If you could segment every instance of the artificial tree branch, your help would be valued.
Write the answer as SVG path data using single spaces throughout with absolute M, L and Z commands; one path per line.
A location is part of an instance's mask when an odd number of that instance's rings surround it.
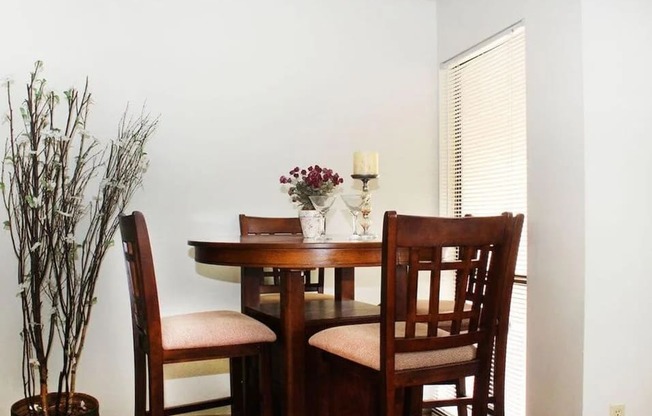
M 48 389 L 48 376 L 52 371 L 50 358 L 53 351 L 61 351 L 57 400 L 55 413 L 74 414 L 71 408 L 76 387 L 76 376 L 96 298 L 95 291 L 102 263 L 118 226 L 117 216 L 125 207 L 141 184 L 148 165 L 144 147 L 157 128 L 158 120 L 143 113 L 133 119 L 128 116 L 128 106 L 120 121 L 116 139 L 104 145 L 89 133 L 87 122 L 92 102 L 87 80 L 81 93 L 73 88 L 65 92 L 65 112 L 61 129 L 57 112 L 60 96 L 46 89 L 46 82 L 40 75 L 43 63 L 37 62 L 26 86 L 27 97 L 19 108 L 24 131 L 17 134 L 14 129 L 12 98 L 7 84 L 9 134 L 2 163 L 0 186 L 4 206 L 9 218 L 7 223 L 17 264 L 17 274 L 23 314 L 23 387 L 26 398 L 34 395 L 38 389 L 40 396 L 40 409 L 32 409 L 34 415 L 49 416 Z

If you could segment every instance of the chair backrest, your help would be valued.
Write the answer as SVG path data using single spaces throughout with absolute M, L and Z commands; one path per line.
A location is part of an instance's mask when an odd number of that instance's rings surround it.
M 499 313 L 509 310 L 501 304 L 510 300 L 505 295 L 513 283 L 517 253 L 524 216 L 506 213 L 500 216 L 487 217 L 446 218 L 399 215 L 395 212 L 387 212 L 384 217 L 382 259 L 381 320 L 381 370 L 390 377 L 395 367 L 395 354 L 477 345 L 476 361 L 474 365 L 484 366 L 484 372 L 488 375 Z M 439 312 L 439 302 L 445 279 L 455 279 L 456 290 L 453 311 Z M 423 300 L 427 291 L 428 311 L 417 313 L 417 297 Z M 396 334 L 397 319 L 405 322 L 405 334 Z M 450 332 L 437 331 L 442 322 L 450 325 Z M 406 289 L 398 291 L 401 297 L 397 301 L 397 290 L 400 286 Z M 419 285 L 427 286 L 420 290 Z
M 241 236 L 250 235 L 256 235 L 267 234 L 271 235 L 276 234 L 285 234 L 300 235 L 302 232 L 300 221 L 298 217 L 255 217 L 239 214 L 240 234 Z
M 126 264 L 130 295 L 134 349 L 147 353 L 156 353 L 162 349 L 161 342 L 161 333 L 160 314 L 156 281 L 153 260 L 147 227 L 144 216 L 141 212 L 135 211 L 130 215 L 120 214 L 119 221 L 123 251 Z
M 280 234 L 289 235 L 302 235 L 302 230 L 300 221 L 298 217 L 256 217 L 239 214 L 240 236 L 253 235 L 276 235 Z M 305 287 L 305 291 L 323 293 L 324 287 L 324 270 L 320 267 L 316 282 L 311 279 L 311 271 L 308 269 L 303 271 Z M 279 282 L 281 270 L 274 268 L 273 269 L 264 271 L 263 276 L 272 276 L 272 285 L 264 282 L 260 285 L 260 293 L 278 293 L 280 290 Z

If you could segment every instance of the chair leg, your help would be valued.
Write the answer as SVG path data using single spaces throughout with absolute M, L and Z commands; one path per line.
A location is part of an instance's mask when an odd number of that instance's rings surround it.
M 407 416 L 422 416 L 423 389 L 423 385 L 414 386 L 403 389 L 404 390 L 403 403 L 403 410 L 402 415 Z
M 466 397 L 466 378 L 460 378 L 455 381 L 456 395 L 458 398 L 462 397 Z M 462 404 L 458 405 L 458 416 L 467 416 L 467 406 Z
M 496 354 L 495 361 L 495 368 L 493 382 L 493 406 L 494 410 L 493 414 L 496 416 L 504 416 L 505 414 L 504 394 L 505 386 L 505 368 L 506 352 L 501 354 Z
M 393 386 L 389 386 L 386 380 L 382 380 L 380 384 L 380 388 L 381 398 L 380 415 L 387 416 L 393 416 L 397 415 L 397 405 L 402 405 L 402 397 L 403 389 L 398 390 Z
M 230 373 L 230 388 L 232 400 L 231 409 L 231 414 L 234 416 L 244 416 L 244 365 L 242 357 L 233 357 L 229 359 Z
M 324 291 L 325 271 L 325 269 L 323 268 L 319 268 L 318 271 L 318 283 L 319 287 L 318 291 L 319 293 L 323 293 Z
M 272 416 L 273 412 L 272 399 L 272 389 L 271 366 L 271 346 L 268 345 L 261 347 L 261 351 L 258 364 L 259 370 L 259 390 L 261 399 L 260 402 L 260 412 L 261 416 Z
M 485 374 L 482 374 L 482 372 L 475 377 L 474 382 L 474 387 L 472 403 L 472 416 L 486 416 L 488 413 L 488 404 L 489 382 L 489 369 L 487 369 Z
M 146 356 L 140 351 L 134 351 L 134 395 L 135 393 L 134 401 L 135 405 L 134 410 L 134 416 L 141 416 L 146 413 L 147 399 L 146 401 L 147 389 L 147 378 L 146 373 L 147 369 L 146 362 Z
M 149 416 L 164 416 L 164 382 L 163 367 L 162 363 L 149 356 L 148 364 L 149 374 Z

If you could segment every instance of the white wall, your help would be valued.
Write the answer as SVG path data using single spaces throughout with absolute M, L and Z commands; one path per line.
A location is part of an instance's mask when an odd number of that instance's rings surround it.
M 644 0 L 609 1 L 592 1 L 582 0 L 582 33 L 584 93 L 586 191 L 586 291 L 585 299 L 586 317 L 585 328 L 584 415 L 606 414 L 608 403 L 626 403 L 626 415 L 648 415 L 652 404 L 649 388 L 652 383 L 652 333 L 649 329 L 650 294 L 652 290 L 649 261 L 652 250 L 652 220 L 649 214 L 652 210 L 652 120 L 649 99 L 652 95 L 652 53 L 650 46 L 652 39 L 652 3 Z
M 0 78 L 14 78 L 14 97 L 18 97 L 35 60 L 45 61 L 45 76 L 56 89 L 81 85 L 88 74 L 95 101 L 91 130 L 100 135 L 111 135 L 127 101 L 137 110 L 145 100 L 150 111 L 161 114 L 161 126 L 149 149 L 152 164 L 143 188 L 130 207 L 146 212 L 155 253 L 163 313 L 215 308 L 239 309 L 237 269 L 196 267 L 185 242 L 193 233 L 210 228 L 217 234 L 236 233 L 238 212 L 261 215 L 292 215 L 296 213 L 278 183 L 278 177 L 296 165 L 319 163 L 333 168 L 347 178 L 343 188 L 351 190 L 352 152 L 360 148 L 379 151 L 381 176 L 374 188 L 374 229 L 378 231 L 383 210 L 428 214 L 436 212 L 436 84 L 437 74 L 435 2 L 427 0 L 275 0 L 226 0 L 218 2 L 161 0 L 96 2 L 37 0 L 4 4 L 0 37 L 4 42 L 0 58 Z M 79 388 L 100 398 L 103 415 L 126 415 L 132 411 L 131 333 L 124 266 L 117 248 L 108 255 L 98 289 L 98 300 L 79 379 Z M 8 410 L 10 404 L 22 396 L 20 376 L 19 306 L 15 293 L 14 265 L 7 234 L 0 234 L 0 328 L 0 378 L 5 380 L 0 395 L 0 409 Z M 329 222 L 332 231 L 349 232 L 349 219 L 341 203 Z M 377 296 L 373 281 L 378 277 L 371 271 L 361 283 L 360 294 L 372 298 Z M 3 93 L 0 112 L 7 111 Z
M 584 129 L 582 100 L 581 25 L 581 13 L 579 1 L 554 0 L 545 2 L 527 1 L 525 14 L 527 59 L 528 177 L 529 242 L 528 287 L 528 340 L 527 411 L 529 416 L 570 415 L 598 416 L 609 411 L 593 414 L 584 412 L 582 390 L 583 370 L 584 328 L 587 317 L 584 313 L 585 254 Z
M 610 403 L 625 403 L 628 415 L 647 415 L 652 400 L 646 389 L 652 379 L 650 352 L 652 337 L 644 324 L 651 283 L 645 261 L 651 251 L 652 222 L 645 214 L 651 210 L 652 145 L 648 98 L 652 93 L 650 54 L 652 6 L 648 1 L 534 0 L 459 1 L 438 0 L 438 36 L 440 60 L 446 60 L 524 17 L 527 40 L 528 148 L 528 254 L 528 341 L 527 416 L 576 415 L 594 416 L 607 415 Z
M 513 25 L 523 18 L 524 12 L 524 0 L 502 0 L 496 1 L 466 0 L 462 1 L 448 0 L 437 0 L 437 7 L 438 53 L 440 62 L 444 62 L 469 49 L 484 40 Z

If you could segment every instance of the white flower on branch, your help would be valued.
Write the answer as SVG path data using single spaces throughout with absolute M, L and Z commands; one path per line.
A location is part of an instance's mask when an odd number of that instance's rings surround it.
M 28 143 L 29 143 L 29 135 L 25 134 L 21 134 L 15 141 L 16 146 L 19 147 Z
M 42 200 L 40 196 L 27 195 L 26 200 L 28 204 L 31 208 L 37 208 L 41 206 L 42 202 Z
M 26 279 L 24 282 L 19 284 L 18 286 L 18 290 L 16 294 L 16 296 L 19 296 L 26 291 L 29 287 L 29 280 Z
M 39 361 L 37 359 L 33 358 L 29 360 L 29 362 L 30 366 L 35 367 L 39 367 L 40 365 Z M 36 406 L 38 406 L 37 404 Z
M 52 180 L 48 181 L 43 181 L 43 186 L 44 190 L 49 191 L 55 190 L 54 189 L 56 185 L 56 181 Z
M 42 130 L 42 135 L 43 135 L 48 138 L 52 139 L 56 139 L 60 140 L 63 136 L 60 130 L 58 129 L 48 129 L 46 130 Z
M 69 233 L 64 239 L 65 242 L 71 244 L 75 242 L 75 239 L 73 234 L 71 233 Z
M 120 138 L 110 139 L 112 146 L 114 146 L 120 148 L 120 147 L 124 147 L 124 140 Z
M 116 182 L 117 181 L 110 181 L 106 179 L 105 179 L 101 182 L 100 186 L 101 188 L 108 187 L 113 187 L 119 189 L 125 189 L 126 187 L 124 184 Z

